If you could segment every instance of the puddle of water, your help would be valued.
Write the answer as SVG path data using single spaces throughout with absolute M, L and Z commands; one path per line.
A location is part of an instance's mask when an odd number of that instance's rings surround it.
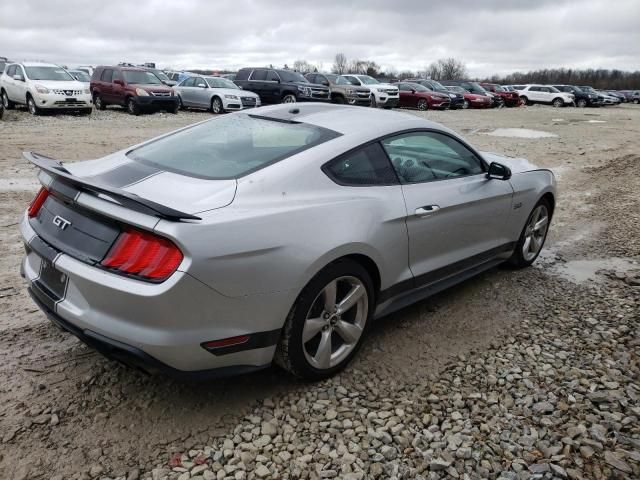
M 35 176 L 28 178 L 14 178 L 4 179 L 0 178 L 0 191 L 35 191 L 41 186 L 39 182 Z
M 630 259 L 615 257 L 604 259 L 574 260 L 561 263 L 556 263 L 551 267 L 551 271 L 566 279 L 575 283 L 582 283 L 590 280 L 594 281 L 598 279 L 597 272 L 603 270 L 612 270 L 625 273 L 639 267 L 638 263 Z
M 558 137 L 558 135 L 548 132 L 528 129 L 516 128 L 499 128 L 492 131 L 486 133 L 487 135 L 503 137 L 521 138 L 536 139 L 541 138 L 545 138 Z
M 591 124 L 600 123 L 606 123 L 606 121 L 600 120 L 587 120 L 583 122 L 588 123 L 593 123 Z

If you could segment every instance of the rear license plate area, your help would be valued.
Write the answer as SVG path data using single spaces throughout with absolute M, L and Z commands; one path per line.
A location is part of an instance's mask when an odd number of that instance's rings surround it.
M 57 301 L 62 300 L 65 295 L 68 282 L 68 278 L 66 274 L 57 270 L 49 260 L 42 258 L 41 260 L 40 273 L 38 280 L 39 286 L 52 300 Z

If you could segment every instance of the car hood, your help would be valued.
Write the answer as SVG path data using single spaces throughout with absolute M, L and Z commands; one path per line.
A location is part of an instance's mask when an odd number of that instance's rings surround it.
M 213 91 L 222 95 L 234 95 L 240 97 L 258 97 L 258 95 L 253 92 L 248 91 L 240 89 L 222 88 L 214 88 Z
M 75 80 L 71 81 L 63 81 L 41 80 L 31 80 L 35 84 L 41 85 L 49 89 L 62 90 L 82 90 L 85 88 L 85 84 Z
M 120 189 L 146 199 L 183 212 L 194 214 L 227 206 L 232 202 L 235 196 L 237 182 L 233 179 L 229 180 L 214 180 L 197 178 L 167 171 L 153 165 L 133 160 L 126 155 L 127 149 L 99 159 L 73 163 L 65 163 L 64 166 L 72 175 L 99 183 L 108 187 Z
M 481 151 L 480 153 L 488 164 L 495 162 L 502 164 L 510 168 L 513 174 L 536 170 L 540 170 L 541 168 L 532 163 L 528 159 L 517 157 L 511 157 L 498 154 L 499 153 Z

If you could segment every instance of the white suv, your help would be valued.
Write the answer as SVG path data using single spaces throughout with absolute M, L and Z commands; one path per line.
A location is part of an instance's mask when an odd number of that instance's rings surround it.
M 35 62 L 9 63 L 0 77 L 0 93 L 4 107 L 11 110 L 15 104 L 26 104 L 30 113 L 35 116 L 45 109 L 59 109 L 80 111 L 86 114 L 90 114 L 93 106 L 90 92 L 88 86 L 77 81 L 63 68 L 54 64 Z
M 549 104 L 555 107 L 560 107 L 574 104 L 574 95 L 566 92 L 562 92 L 553 86 L 547 85 L 529 84 L 531 85 L 515 86 L 521 99 L 528 105 L 536 103 Z
M 358 74 L 347 74 L 342 76 L 348 80 L 352 85 L 365 87 L 369 88 L 372 93 L 372 97 L 371 106 L 376 107 L 381 107 L 389 109 L 398 106 L 399 100 L 399 91 L 396 85 L 382 83 L 370 76 Z

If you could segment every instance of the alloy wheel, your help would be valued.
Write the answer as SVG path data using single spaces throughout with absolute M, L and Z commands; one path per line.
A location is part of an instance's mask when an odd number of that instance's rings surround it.
M 282 103 L 296 103 L 297 100 L 296 99 L 295 95 L 289 94 L 288 94 L 283 98 Z
M 553 101 L 553 106 L 557 108 L 563 106 L 564 103 L 563 100 L 562 100 L 558 98 Z
M 422 99 L 420 99 L 417 104 L 417 109 L 423 111 L 428 109 L 428 104 L 426 100 Z
M 212 101 L 212 111 L 213 113 L 218 114 L 222 113 L 223 107 L 220 99 L 216 97 Z
M 528 262 L 534 259 L 539 253 L 543 245 L 547 233 L 549 221 L 549 215 L 546 205 L 540 204 L 534 209 L 526 226 L 524 242 L 522 248 L 523 257 Z
M 38 112 L 37 106 L 36 106 L 35 102 L 32 97 L 29 97 L 27 101 L 28 111 L 29 111 L 31 115 L 36 115 Z
M 5 109 L 9 109 L 9 100 L 7 95 L 6 92 L 3 92 L 2 95 L 2 102 Z
M 468 109 L 470 106 L 470 104 L 468 100 L 464 100 L 462 107 L 464 109 Z
M 324 370 L 336 366 L 346 358 L 358 344 L 364 330 L 368 315 L 368 308 L 369 304 L 367 290 L 363 282 L 354 276 L 343 276 L 330 281 L 314 300 L 306 316 L 302 334 L 303 349 L 306 360 L 316 369 Z

